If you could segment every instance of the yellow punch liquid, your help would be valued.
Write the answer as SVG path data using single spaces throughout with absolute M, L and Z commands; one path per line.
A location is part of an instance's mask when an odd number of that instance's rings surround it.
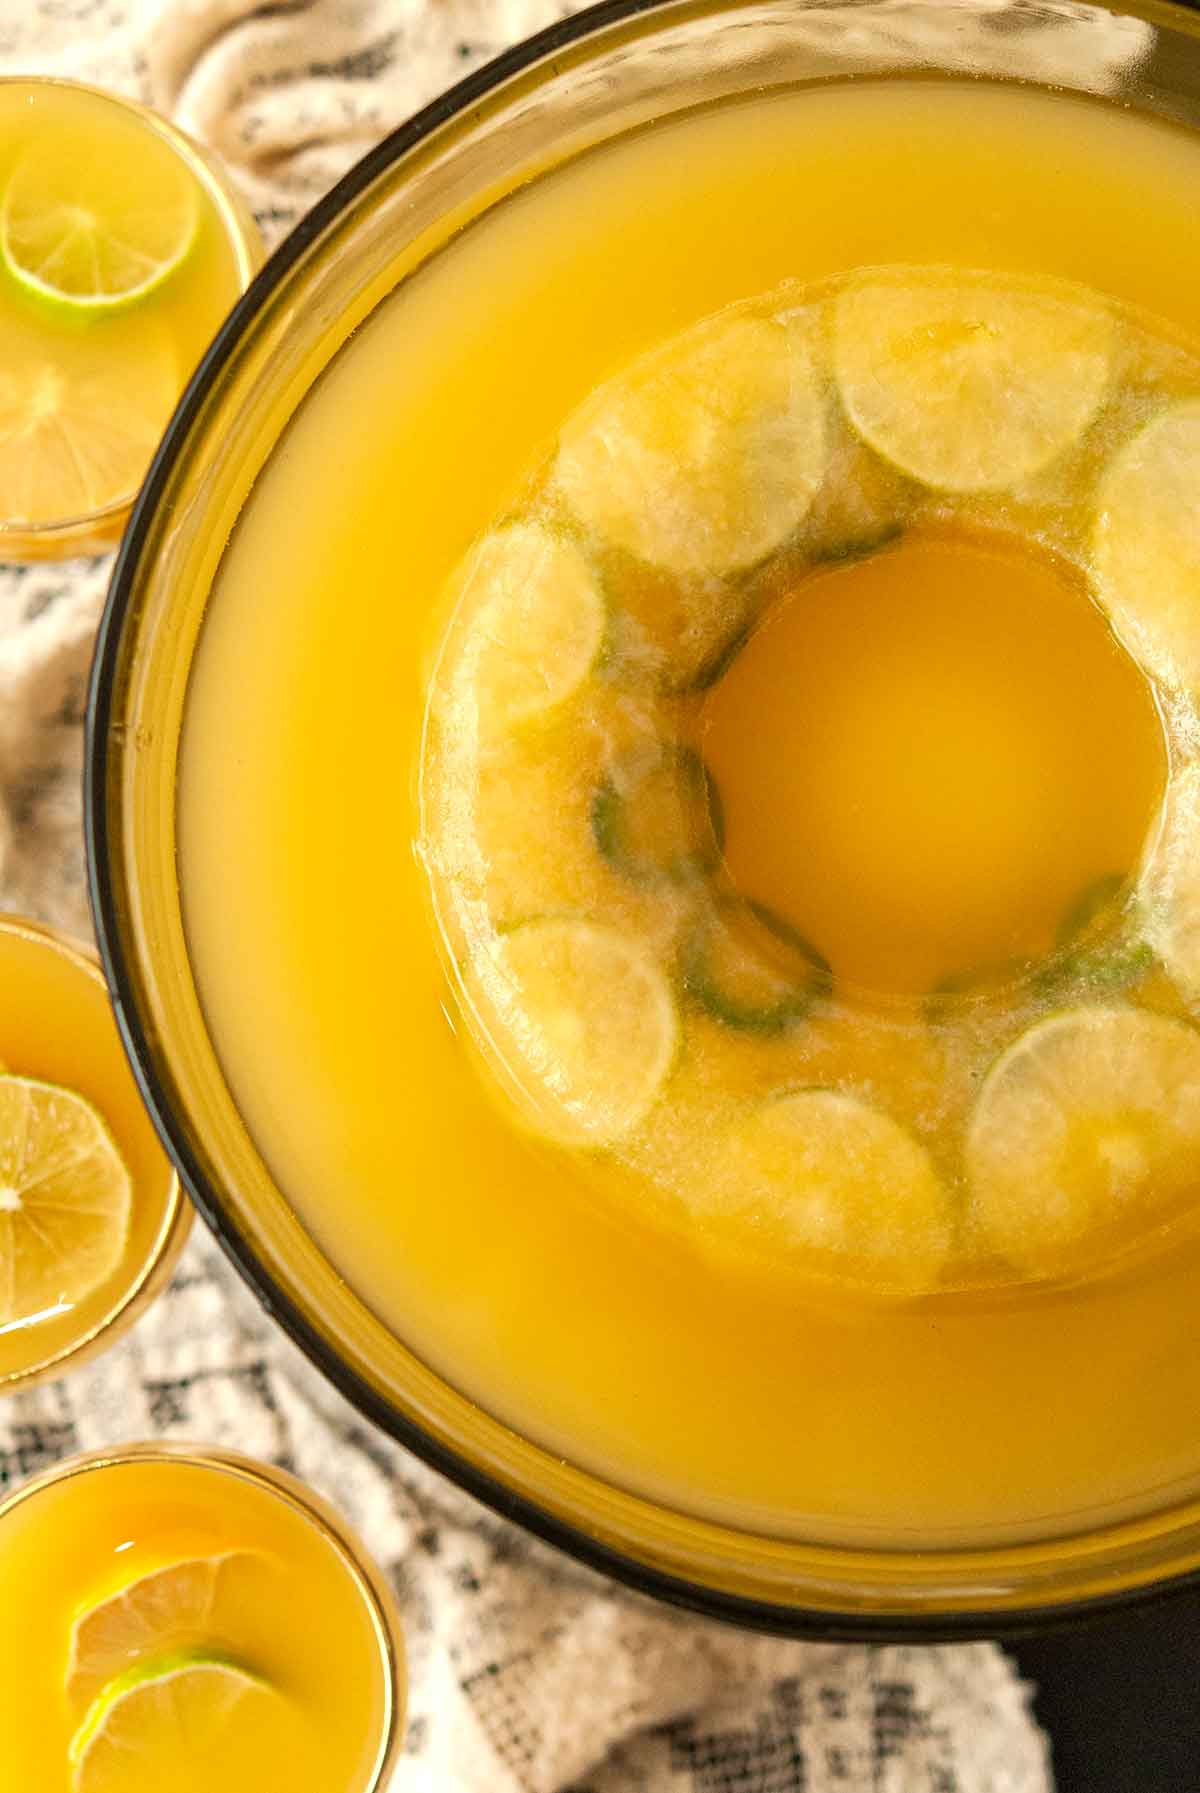
M 700 737 L 724 804 L 726 858 L 737 883 L 823 947 L 836 974 L 870 991 L 921 993 L 963 974 L 1046 953 L 1071 902 L 1108 875 L 1131 876 L 1162 797 L 1166 769 L 1162 727 L 1147 683 L 1066 565 L 1016 549 L 1002 538 L 928 531 L 847 566 L 816 572 L 772 612 L 711 697 Z
M 1151 506 L 1190 454 L 1200 320 L 1199 149 L 1185 133 L 1102 104 L 1004 84 L 915 79 L 833 84 L 726 104 L 633 135 L 532 184 L 465 231 L 358 330 L 302 406 L 247 504 L 211 596 L 184 717 L 178 815 L 181 892 L 197 983 L 225 1075 L 272 1174 L 341 1273 L 414 1350 L 469 1395 L 563 1457 L 690 1511 L 820 1537 L 938 1538 L 1042 1532 L 1200 1478 L 1194 1193 L 1200 1184 L 1186 846 L 1166 854 L 1162 897 L 1144 895 L 1161 841 L 1188 836 L 1189 601 L 1146 621 L 1179 520 Z M 911 404 L 939 380 L 964 431 L 913 428 Z

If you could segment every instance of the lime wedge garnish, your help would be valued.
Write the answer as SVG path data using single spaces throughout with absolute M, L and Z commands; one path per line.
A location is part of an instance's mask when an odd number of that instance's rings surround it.
M 1200 1194 L 1200 1032 L 1183 1021 L 1131 1008 L 1083 1007 L 1052 1016 L 1021 1035 L 999 1058 L 984 1081 L 966 1138 L 966 1164 L 974 1219 L 988 1248 L 1027 1269 L 1045 1273 L 1065 1266 L 1088 1239 L 1153 1218 L 1186 1193 Z
M 212 1629 L 219 1596 L 236 1584 L 247 1568 L 263 1560 L 256 1553 L 240 1550 L 182 1559 L 141 1574 L 81 1611 L 73 1623 L 66 1679 L 67 1698 L 75 1709 L 88 1708 L 105 1687 L 146 1656 L 200 1645 Z
M 145 1789 L 173 1787 L 177 1771 L 188 1787 L 200 1784 L 202 1769 L 237 1770 L 232 1750 L 221 1746 L 236 1709 L 249 1699 L 277 1698 L 266 1682 L 229 1657 L 213 1651 L 183 1651 L 164 1654 L 135 1665 L 111 1681 L 95 1699 L 69 1745 L 73 1793 L 145 1793 Z
M 1119 453 L 1101 481 L 1094 541 L 1094 561 L 1100 596 L 1124 642 L 1152 675 L 1193 687 L 1200 683 L 1200 430 L 1200 399 L 1170 407 L 1149 422 Z
M 499 1024 L 488 1030 L 501 1073 L 534 1129 L 565 1144 L 603 1146 L 633 1132 L 654 1104 L 675 1060 L 679 1024 L 670 987 L 662 970 L 638 942 L 616 928 L 584 920 L 551 918 L 527 922 L 494 940 L 477 956 L 476 969 L 482 991 Z
M 50 361 L 43 342 L 17 338 L 0 366 L 0 522 L 37 527 L 84 518 L 135 496 L 182 385 L 177 356 L 165 330 L 149 318 L 140 332 L 137 357 L 116 362 L 72 344 L 71 353 Z
M 58 142 L 39 145 L 20 160 L 0 198 L 0 256 L 10 274 L 25 288 L 62 306 L 96 312 L 137 302 L 158 288 L 184 261 L 195 239 L 199 217 L 194 180 L 175 155 L 149 131 L 138 132 L 136 145 L 112 145 L 101 160 L 75 154 Z
M 63 1304 L 77 1302 L 101 1285 L 118 1267 L 127 1245 L 132 1203 L 131 1176 L 102 1117 L 88 1101 L 67 1089 L 7 1074 L 0 1077 L 0 1326 L 28 1320 Z
M 935 1283 L 952 1241 L 948 1192 L 922 1145 L 895 1120 L 856 1095 L 828 1089 L 807 1089 L 765 1101 L 726 1134 L 713 1165 L 708 1196 L 713 1212 L 738 1224 L 785 1263 L 794 1262 L 817 1273 L 895 1294 L 915 1295 Z
M 470 704 L 484 738 L 547 713 L 568 699 L 588 677 L 599 655 L 605 632 L 605 604 L 587 561 L 577 547 L 535 523 L 515 523 L 482 539 L 461 573 L 461 637 L 463 651 L 452 672 L 454 702 Z
M 640 558 L 682 576 L 727 573 L 760 560 L 789 536 L 807 514 L 826 467 L 825 401 L 802 332 L 767 319 L 741 316 L 721 319 L 678 338 L 601 388 L 568 422 L 561 435 L 556 481 L 577 517 L 593 532 Z
M 850 284 L 835 302 L 834 363 L 844 405 L 856 429 L 879 454 L 926 485 L 958 494 L 998 490 L 1031 477 L 1072 446 L 1096 415 L 1107 388 L 1113 333 L 1112 317 L 1103 306 L 1056 285 L 1001 276 L 910 268 L 872 274 Z

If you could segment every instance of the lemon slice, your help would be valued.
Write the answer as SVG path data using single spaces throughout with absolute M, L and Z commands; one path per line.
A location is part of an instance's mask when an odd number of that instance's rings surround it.
M 1100 485 L 1094 541 L 1094 564 L 1101 598 L 1119 634 L 1150 674 L 1195 687 L 1200 684 L 1200 438 L 1200 400 L 1193 400 L 1164 411 L 1143 427 L 1114 460 Z
M 486 736 L 517 727 L 554 709 L 573 695 L 589 676 L 601 652 L 605 631 L 605 606 L 597 583 L 580 549 L 535 523 L 515 523 L 484 538 L 470 557 L 461 577 L 461 621 L 455 632 L 463 648 L 451 675 L 454 698 L 469 702 L 481 733 Z
M 0 521 L 37 527 L 85 518 L 135 496 L 183 383 L 177 357 L 167 332 L 149 320 L 140 335 L 138 357 L 118 364 L 78 343 L 65 346 L 62 356 L 48 360 L 44 343 L 0 330 Z
M 603 387 L 572 416 L 561 434 L 556 481 L 578 518 L 590 529 L 636 556 L 680 576 L 723 574 L 755 563 L 776 548 L 805 518 L 824 473 L 827 452 L 824 400 L 810 354 L 799 331 L 761 317 L 725 317 L 673 341 Z
M 927 1152 L 905 1128 L 862 1098 L 835 1090 L 815 1088 L 779 1096 L 762 1104 L 730 1130 L 722 1142 L 711 1174 L 710 1197 L 714 1212 L 753 1232 L 770 1251 L 804 1259 L 820 1273 L 897 1294 L 917 1294 L 933 1285 L 952 1244 L 949 1195 Z
M 127 1245 L 132 1204 L 131 1176 L 101 1116 L 87 1100 L 66 1089 L 25 1078 L 0 1075 L 0 1326 L 23 1322 L 62 1305 L 77 1302 L 100 1286 L 117 1269 Z
M 106 311 L 142 300 L 165 282 L 185 260 L 197 235 L 199 213 L 194 179 L 178 157 L 150 132 L 139 128 L 135 134 L 114 136 L 102 160 L 89 159 L 58 143 L 45 143 L 28 152 L 14 170 L 0 200 L 0 255 L 9 273 L 26 289 L 71 310 Z
M 1189 997 L 1200 998 L 1200 767 L 1192 766 L 1179 773 L 1169 784 L 1162 833 L 1138 891 L 1146 938 L 1170 974 Z
M 506 1084 L 535 1130 L 566 1145 L 608 1145 L 633 1131 L 652 1107 L 671 1069 L 678 1041 L 678 1020 L 670 987 L 661 969 L 636 940 L 612 927 L 584 920 L 549 918 L 526 922 L 494 940 L 476 959 L 480 985 L 499 1025 L 486 1031 Z
M 1180 1020 L 1130 1008 L 1089 1007 L 1061 1012 L 1030 1028 L 1000 1056 L 984 1081 L 968 1130 L 965 1153 L 974 1217 L 989 1248 L 1028 1270 L 1047 1271 L 1062 1267 L 1093 1234 L 1101 1237 L 1154 1216 L 1186 1193 L 1200 1193 L 1200 1032 Z
M 211 1629 L 219 1595 L 246 1578 L 263 1559 L 254 1552 L 232 1551 L 204 1557 L 190 1557 L 149 1571 L 79 1613 L 72 1628 L 66 1683 L 67 1700 L 77 1708 L 88 1708 L 106 1686 L 151 1651 L 157 1654 L 199 1644 Z
M 73 1793 L 144 1793 L 148 1787 L 202 1786 L 204 1772 L 237 1772 L 237 1747 L 229 1732 L 235 1713 L 245 1702 L 277 1698 L 266 1682 L 233 1660 L 214 1651 L 168 1653 L 136 1665 L 109 1683 L 95 1700 L 71 1741 L 69 1752 Z
M 1105 308 L 1064 288 L 982 274 L 899 269 L 858 280 L 840 293 L 834 311 L 834 361 L 843 403 L 856 429 L 877 452 L 922 483 L 950 493 L 997 491 L 1031 477 L 1069 448 L 1097 414 L 1107 387 L 1115 326 Z

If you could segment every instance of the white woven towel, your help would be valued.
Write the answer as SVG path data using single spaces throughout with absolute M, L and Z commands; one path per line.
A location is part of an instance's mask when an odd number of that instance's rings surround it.
M 150 1435 L 219 1441 L 292 1467 L 351 1515 L 398 1586 L 411 1660 L 411 1721 L 398 1793 L 897 1793 L 1048 1793 L 1047 1750 L 1007 1659 L 992 1645 L 874 1649 L 803 1645 L 760 1639 L 656 1609 L 616 1590 L 500 1522 L 363 1424 L 272 1329 L 204 1236 L 195 1239 L 172 1290 L 129 1340 L 94 1366 L 0 1407 L 0 1489 L 75 1450 Z M 236 171 L 272 240 L 376 138 L 468 68 L 565 10 L 551 0 L 0 0 L 0 72 L 60 73 L 150 100 L 215 147 Z M 0 902 L 87 933 L 80 833 L 81 697 L 109 564 L 103 560 L 27 569 L 0 566 Z M 1035 75 L 1078 72 L 1079 43 L 1069 19 L 1044 34 Z M 1139 54 L 1142 25 L 1115 19 L 1104 50 L 1114 69 Z M 906 0 L 890 0 L 889 27 L 901 47 L 912 26 Z M 947 42 L 959 0 L 942 0 Z

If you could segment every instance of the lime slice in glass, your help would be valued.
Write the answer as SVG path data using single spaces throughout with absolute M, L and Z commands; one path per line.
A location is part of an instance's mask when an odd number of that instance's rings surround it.
M 35 147 L 19 161 L 0 197 L 0 257 L 11 276 L 24 288 L 59 306 L 94 313 L 138 303 L 163 284 L 186 259 L 196 237 L 199 215 L 194 176 L 149 129 L 115 138 L 100 161 L 77 155 L 56 141 Z
M 236 1771 L 238 1766 L 230 1730 L 235 1715 L 247 1702 L 279 1699 L 267 1683 L 230 1658 L 213 1651 L 171 1652 L 135 1665 L 109 1683 L 95 1699 L 71 1741 L 69 1753 L 72 1793 L 145 1793 L 145 1789 L 200 1786 L 203 1771 Z
M 708 1198 L 717 1217 L 732 1221 L 782 1262 L 895 1295 L 915 1295 L 935 1284 L 952 1242 L 949 1194 L 925 1149 L 904 1127 L 861 1097 L 836 1090 L 813 1088 L 778 1096 L 761 1104 L 727 1132 L 712 1168 Z
M 608 925 L 577 919 L 546 918 L 527 922 L 498 937 L 477 955 L 475 965 L 480 987 L 500 1026 L 487 1028 L 502 1077 L 535 1130 L 562 1143 L 583 1146 L 607 1145 L 634 1131 L 656 1101 L 674 1062 L 678 1037 L 677 1010 L 664 972 L 636 939 Z
M 555 477 L 570 507 L 587 528 L 639 558 L 681 576 L 720 575 L 754 564 L 775 549 L 805 518 L 824 473 L 827 457 L 825 399 L 802 332 L 763 317 L 724 317 L 670 343 L 603 387 L 574 414 L 562 432 Z
M 264 1559 L 257 1553 L 240 1550 L 177 1560 L 143 1573 L 80 1611 L 73 1624 L 66 1678 L 67 1699 L 76 1710 L 89 1708 L 106 1686 L 146 1656 L 198 1645 L 211 1633 L 219 1598 L 243 1591 L 249 1599 L 254 1591 L 252 1579 Z
M 535 523 L 515 523 L 486 537 L 474 550 L 461 574 L 461 621 L 450 637 L 463 650 L 450 671 L 451 702 L 469 708 L 484 740 L 555 710 L 584 684 L 599 657 L 605 633 L 605 603 L 586 559 L 575 545 Z
M 181 388 L 182 378 L 176 353 L 166 330 L 148 318 L 139 332 L 138 357 L 114 362 L 88 345 L 73 343 L 54 359 L 47 358 L 44 341 L 19 336 L 7 342 L 0 369 L 0 522 L 36 527 L 82 519 L 132 499 L 140 485 Z
M 1056 1014 L 1028 1029 L 997 1060 L 985 1080 L 969 1125 L 965 1153 L 973 1219 L 987 1248 L 1022 1267 L 1042 1274 L 1067 1266 L 1087 1241 L 1154 1219 L 1185 1195 L 1200 1194 L 1200 1031 L 1177 1019 L 1132 1008 L 1085 1007 Z
M 1200 399 L 1176 405 L 1153 418 L 1117 455 L 1100 484 L 1093 550 L 1100 598 L 1126 645 L 1151 675 L 1194 688 L 1200 684 L 1200 433 Z
M 86 1099 L 66 1089 L 17 1076 L 0 1076 L 0 1326 L 21 1323 L 64 1304 L 76 1303 L 100 1286 L 119 1266 L 127 1245 L 132 1205 L 131 1176 L 102 1117 Z
M 929 487 L 963 494 L 1003 489 L 1031 477 L 1072 446 L 1096 415 L 1108 384 L 1114 326 L 1109 312 L 1099 303 L 1054 284 L 913 268 L 882 272 L 855 281 L 840 294 L 834 311 L 834 361 L 843 404 L 858 433 L 884 458 Z

